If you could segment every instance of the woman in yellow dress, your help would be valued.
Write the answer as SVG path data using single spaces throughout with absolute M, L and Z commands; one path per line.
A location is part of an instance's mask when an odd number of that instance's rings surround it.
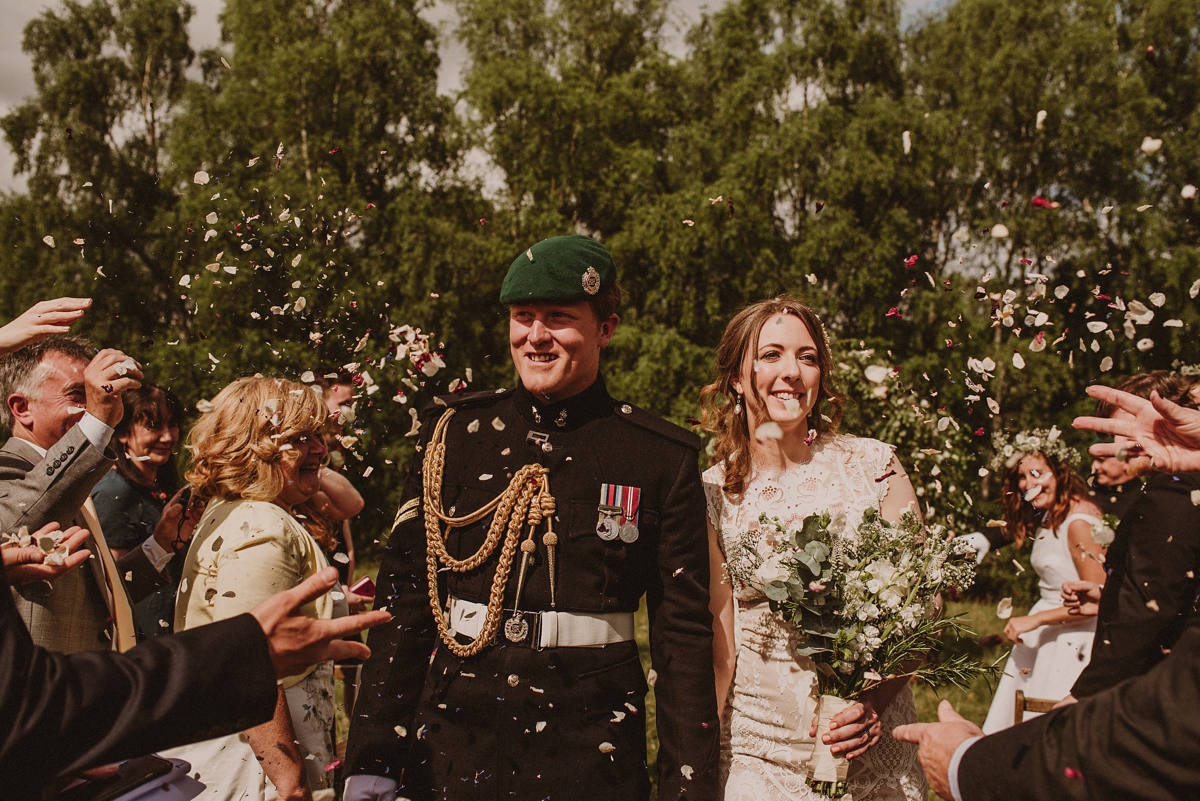
M 213 399 L 212 408 L 201 417 L 189 436 L 192 463 L 187 478 L 195 494 L 209 501 L 192 539 L 176 604 L 175 631 L 182 631 L 241 614 L 276 593 L 293 587 L 328 565 L 320 545 L 296 518 L 294 509 L 317 493 L 327 449 L 319 433 L 328 416 L 324 402 L 309 388 L 289 381 L 270 378 L 243 378 L 232 383 Z M 202 799 L 333 799 L 332 773 L 325 768 L 333 759 L 331 732 L 334 709 L 331 662 L 324 662 L 281 681 L 275 715 L 270 721 L 241 733 L 175 749 L 168 754 L 191 762 L 190 774 L 206 786 Z M 339 586 L 302 610 L 316 618 L 333 618 L 337 601 L 344 605 L 344 590 Z

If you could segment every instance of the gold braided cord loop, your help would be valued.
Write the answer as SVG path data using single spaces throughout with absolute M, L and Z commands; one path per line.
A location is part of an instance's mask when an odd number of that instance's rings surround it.
M 447 517 L 442 508 L 441 487 L 444 470 L 446 428 L 456 410 L 448 409 L 438 422 L 428 446 L 422 469 L 424 488 L 423 506 L 427 540 L 427 567 L 430 603 L 441 639 L 454 654 L 463 658 L 473 656 L 492 643 L 500 627 L 507 581 L 521 536 L 522 525 L 533 509 L 542 510 L 534 501 L 534 495 L 546 490 L 548 469 L 539 465 L 526 465 L 516 472 L 508 486 L 498 497 L 475 512 L 461 517 Z M 460 644 L 450 632 L 438 593 L 437 578 L 440 563 L 455 572 L 466 572 L 482 565 L 495 551 L 503 536 L 504 540 L 491 589 L 484 625 L 478 636 L 468 644 Z M 484 542 L 475 554 L 463 560 L 455 560 L 446 552 L 445 537 L 452 529 L 466 527 L 479 521 L 495 509 L 495 514 Z M 444 535 L 441 525 L 447 525 Z

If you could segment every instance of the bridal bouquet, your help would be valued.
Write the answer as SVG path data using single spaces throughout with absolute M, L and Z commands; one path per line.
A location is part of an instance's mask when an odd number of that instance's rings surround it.
M 798 529 L 789 529 L 776 518 L 760 517 L 757 530 L 742 535 L 726 558 L 730 580 L 763 592 L 773 610 L 803 633 L 796 652 L 815 662 L 822 693 L 816 749 L 809 765 L 809 784 L 826 795 L 842 795 L 849 761 L 833 757 L 822 740 L 830 719 L 864 691 L 890 678 L 910 677 L 935 685 L 953 684 L 964 687 L 989 669 L 965 655 L 935 664 L 923 660 L 939 647 L 942 635 L 970 633 L 957 617 L 941 617 L 938 595 L 952 586 L 962 592 L 973 583 L 976 568 L 975 551 L 965 540 L 955 539 L 939 526 L 925 526 L 913 512 L 907 512 L 893 525 L 869 508 L 856 528 L 850 528 L 842 516 L 834 518 L 827 512 L 805 518 Z M 763 531 L 770 553 L 760 551 Z

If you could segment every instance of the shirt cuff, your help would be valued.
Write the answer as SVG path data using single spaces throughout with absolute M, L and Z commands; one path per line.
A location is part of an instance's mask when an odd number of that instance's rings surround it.
M 79 428 L 92 445 L 98 450 L 102 452 L 106 450 L 114 433 L 114 429 L 85 411 L 85 413 L 78 423 Z
M 165 549 L 151 536 L 144 541 L 141 547 L 145 555 L 155 570 L 161 574 L 174 555 L 173 553 Z
M 390 778 L 360 774 L 348 777 L 345 782 L 343 801 L 396 801 L 397 781 Z
M 963 801 L 958 778 L 958 772 L 962 757 L 965 753 L 974 743 L 983 738 L 980 736 L 975 736 L 963 741 L 957 748 L 951 758 L 948 769 L 948 782 L 953 801 Z

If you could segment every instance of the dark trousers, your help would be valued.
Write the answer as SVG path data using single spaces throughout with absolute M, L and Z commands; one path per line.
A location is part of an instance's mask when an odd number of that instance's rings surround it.
M 470 659 L 459 659 L 441 645 L 437 648 L 416 717 L 417 740 L 400 792 L 416 800 L 479 801 L 497 799 L 584 799 L 588 801 L 634 801 L 648 798 L 650 787 L 646 764 L 645 679 L 634 641 L 601 647 L 534 650 L 525 647 L 495 646 Z

